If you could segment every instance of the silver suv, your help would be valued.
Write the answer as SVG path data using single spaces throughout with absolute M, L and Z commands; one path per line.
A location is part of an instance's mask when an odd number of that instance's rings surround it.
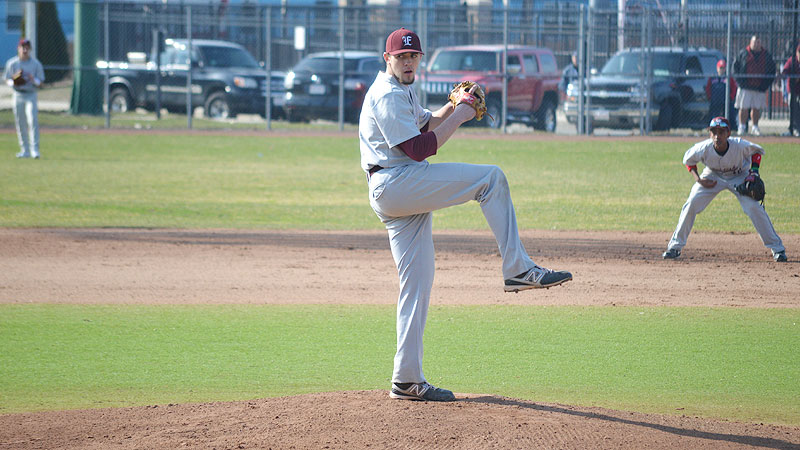
M 630 48 L 618 52 L 606 63 L 600 72 L 589 79 L 587 85 L 589 104 L 589 130 L 597 127 L 618 128 L 633 128 L 638 126 L 649 110 L 653 130 L 668 130 L 672 128 L 688 128 L 701 129 L 708 124 L 709 101 L 706 96 L 705 87 L 709 77 L 717 77 L 716 64 L 724 55 L 718 50 L 703 48 L 690 48 L 656 47 L 651 49 Z M 579 88 L 577 82 L 568 86 L 564 110 L 569 123 L 577 123 Z M 641 86 L 647 86 L 648 81 L 652 83 L 649 89 L 643 90 Z M 644 67 L 651 68 L 648 74 Z

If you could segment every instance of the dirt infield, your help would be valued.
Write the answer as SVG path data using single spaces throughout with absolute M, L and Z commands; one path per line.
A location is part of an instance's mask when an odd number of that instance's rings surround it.
M 456 403 L 440 404 L 391 401 L 384 391 L 328 393 L 251 401 L 0 415 L 0 449 L 281 448 L 630 448 L 723 448 L 800 448 L 800 428 L 648 414 L 542 403 L 478 394 L 460 394 Z M 242 304 L 394 304 L 397 293 L 396 277 L 385 232 L 226 230 L 64 229 L 0 229 L 0 303 L 139 304 L 237 303 Z M 741 234 L 694 233 L 680 260 L 666 262 L 659 257 L 670 235 L 663 233 L 574 232 L 524 230 L 521 238 L 536 261 L 548 267 L 571 270 L 576 280 L 558 288 L 514 294 L 503 293 L 497 246 L 488 232 L 435 232 L 437 273 L 432 304 L 617 305 L 757 307 L 800 308 L 800 263 L 792 250 L 800 248 L 800 235 L 783 235 L 790 263 L 775 264 L 755 233 Z M 317 279 L 319 287 L 296 290 L 296 279 Z

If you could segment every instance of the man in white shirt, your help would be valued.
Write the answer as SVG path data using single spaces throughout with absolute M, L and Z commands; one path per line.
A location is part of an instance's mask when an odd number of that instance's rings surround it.
M 384 56 L 387 70 L 379 74 L 367 93 L 362 108 L 359 125 L 361 167 L 367 174 L 371 206 L 388 230 L 391 250 L 398 270 L 400 285 L 397 312 L 397 344 L 390 396 L 397 399 L 439 401 L 453 401 L 455 397 L 451 391 L 429 385 L 422 371 L 423 335 L 434 276 L 434 249 L 432 235 L 432 211 L 474 200 L 478 202 L 495 236 L 503 261 L 504 290 L 508 292 L 556 286 L 571 280 L 570 272 L 554 271 L 536 265 L 527 254 L 519 238 L 515 213 L 505 175 L 498 166 L 451 163 L 430 164 L 425 159 L 435 154 L 461 125 L 475 117 L 473 87 L 468 91 L 462 89 L 456 107 L 449 103 L 435 111 L 422 108 L 412 87 L 422 54 L 420 38 L 411 31 L 401 28 L 388 35 Z
M 31 55 L 31 42 L 24 38 L 19 41 L 16 56 L 7 61 L 5 66 L 4 77 L 7 83 L 14 91 L 12 104 L 14 113 L 17 133 L 21 150 L 17 155 L 18 158 L 31 158 L 36 159 L 40 158 L 39 147 L 39 136 L 37 90 L 43 82 L 45 77 L 42 64 Z

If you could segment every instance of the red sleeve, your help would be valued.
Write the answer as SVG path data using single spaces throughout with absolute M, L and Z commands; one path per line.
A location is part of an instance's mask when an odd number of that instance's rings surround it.
M 729 77 L 730 87 L 730 99 L 735 100 L 736 95 L 738 87 L 736 81 L 731 77 L 730 79 Z
M 686 165 L 688 171 L 691 172 L 694 168 L 695 172 L 697 169 L 697 165 Z
M 427 131 L 398 145 L 411 159 L 417 161 L 422 161 L 427 158 L 436 154 L 438 146 L 436 136 L 433 132 Z
M 712 80 L 710 77 L 707 81 L 705 88 L 707 99 L 710 99 L 711 97 L 711 88 Z

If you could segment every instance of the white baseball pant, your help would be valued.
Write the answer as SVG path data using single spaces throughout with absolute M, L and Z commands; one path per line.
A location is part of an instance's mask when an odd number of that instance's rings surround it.
M 14 91 L 13 110 L 15 118 L 16 127 L 21 153 L 25 156 L 35 157 L 39 155 L 39 136 L 38 113 L 37 92 L 22 92 Z
M 701 213 L 720 192 L 727 189 L 735 195 L 745 213 L 750 219 L 766 247 L 771 249 L 773 253 L 785 251 L 781 238 L 777 234 L 770 219 L 762 205 L 750 197 L 739 194 L 735 189 L 736 185 L 742 183 L 748 174 L 744 173 L 730 180 L 711 175 L 706 178 L 718 181 L 714 188 L 706 188 L 696 182 L 691 190 L 688 198 L 682 209 L 676 229 L 668 245 L 668 249 L 674 249 L 681 250 L 686 244 L 697 214 Z
M 497 242 L 502 258 L 503 278 L 510 278 L 526 271 L 534 265 L 520 241 L 515 213 L 506 177 L 500 168 L 495 166 L 454 163 L 430 164 L 426 162 L 380 170 L 369 178 L 370 205 L 387 228 L 392 253 L 398 270 L 400 289 L 397 310 L 397 350 L 394 361 L 393 383 L 420 383 L 426 381 L 422 370 L 423 348 L 423 336 L 434 277 L 435 263 L 432 233 L 432 211 L 474 200 L 478 201 Z

